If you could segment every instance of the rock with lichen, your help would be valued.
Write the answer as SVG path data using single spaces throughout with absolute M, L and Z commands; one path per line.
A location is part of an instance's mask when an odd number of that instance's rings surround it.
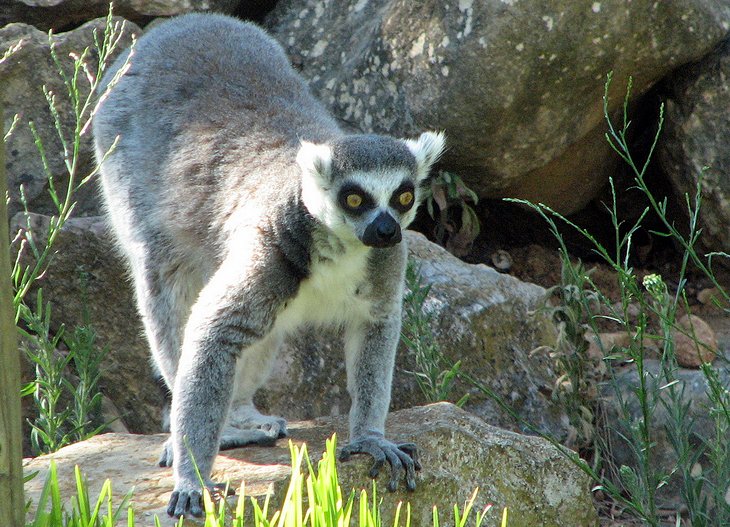
M 454 504 L 462 506 L 479 488 L 473 510 L 482 512 L 487 504 L 493 505 L 485 517 L 484 525 L 498 525 L 504 508 L 508 508 L 510 527 L 556 526 L 592 527 L 597 525 L 597 516 L 592 500 L 589 478 L 551 444 L 540 438 L 524 436 L 495 428 L 452 405 L 442 403 L 395 412 L 389 416 L 385 432 L 396 441 L 418 443 L 422 468 L 417 474 L 417 486 L 414 492 L 406 492 L 402 483 L 396 492 L 387 492 L 388 468 L 384 467 L 376 481 L 384 525 L 391 525 L 399 501 L 410 502 L 411 526 L 432 526 L 432 507 L 438 508 L 442 524 L 452 524 Z M 175 524 L 164 512 L 173 485 L 172 468 L 157 466 L 156 459 L 165 439 L 163 435 L 141 436 L 122 434 L 105 434 L 65 448 L 53 454 L 25 461 L 25 473 L 40 472 L 25 487 L 27 497 L 37 502 L 52 458 L 56 462 L 62 495 L 66 500 L 75 492 L 73 470 L 78 464 L 95 498 L 105 479 L 111 479 L 117 499 L 134 486 L 132 501 L 137 525 L 152 525 L 156 514 L 165 526 Z M 245 494 L 261 498 L 271 492 L 271 512 L 280 505 L 286 492 L 291 463 L 287 440 L 279 440 L 275 447 L 253 447 L 221 452 L 216 459 L 213 470 L 213 480 L 229 481 L 235 489 L 245 482 Z M 319 459 L 327 438 L 335 431 L 341 445 L 347 442 L 347 419 L 339 417 L 290 424 L 291 441 L 297 445 L 306 444 L 313 460 Z M 368 476 L 373 459 L 356 455 L 351 461 L 338 463 L 339 478 L 345 494 L 363 489 L 371 494 L 372 486 Z M 186 520 L 184 525 L 196 525 L 200 522 Z

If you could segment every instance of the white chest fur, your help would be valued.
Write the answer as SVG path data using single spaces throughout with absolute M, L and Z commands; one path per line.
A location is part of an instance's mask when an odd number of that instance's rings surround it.
M 293 330 L 302 325 L 340 324 L 366 320 L 371 317 L 371 303 L 368 299 L 367 268 L 370 249 L 363 247 L 356 247 L 339 254 L 336 258 L 312 262 L 309 277 L 301 282 L 298 294 L 288 302 L 277 318 L 276 329 L 286 332 Z

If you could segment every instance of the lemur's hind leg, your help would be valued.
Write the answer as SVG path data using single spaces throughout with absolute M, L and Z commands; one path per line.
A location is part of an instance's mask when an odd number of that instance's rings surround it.
M 264 443 L 272 443 L 278 438 L 287 436 L 287 421 L 281 417 L 261 414 L 255 407 L 253 403 L 253 397 L 257 389 L 264 385 L 269 377 L 277 354 L 283 340 L 283 336 L 273 331 L 261 341 L 244 350 L 236 365 L 236 379 L 232 404 L 229 412 L 227 424 L 221 443 L 222 449 L 224 441 L 228 440 L 235 444 L 231 447 L 240 446 L 235 443 L 235 437 L 237 433 L 253 431 L 264 434 Z M 232 432 L 233 436 L 229 437 Z
M 162 375 L 168 388 L 172 392 L 178 367 L 184 330 L 192 306 L 201 290 L 205 276 L 199 271 L 200 267 L 180 258 L 171 257 L 172 251 L 168 251 L 166 255 L 149 248 L 144 244 L 129 244 L 127 249 L 130 254 L 138 305 L 155 364 Z M 251 444 L 271 444 L 277 439 L 267 430 L 243 430 L 226 427 L 220 441 L 220 449 L 228 449 Z M 173 452 L 173 441 L 171 436 L 164 444 L 158 460 L 159 466 L 172 466 L 174 457 Z M 159 235 L 150 239 L 160 239 Z
M 237 396 L 234 390 L 234 400 L 220 438 L 219 445 L 220 451 L 251 445 L 269 446 L 274 444 L 277 438 L 286 436 L 286 421 L 280 417 L 271 417 L 263 415 L 257 411 L 252 402 L 253 394 L 267 378 L 281 340 L 268 337 L 243 352 L 237 364 L 236 378 L 243 395 Z M 154 307 L 155 302 L 151 302 L 151 318 L 164 312 L 159 306 L 168 302 L 174 306 L 177 300 L 178 312 L 176 316 L 182 315 L 183 324 L 179 332 L 172 335 L 163 331 L 164 324 L 151 323 L 145 314 L 145 327 L 151 326 L 148 333 L 151 343 L 153 338 L 158 342 L 171 343 L 175 348 L 164 346 L 153 349 L 153 354 L 160 370 L 167 368 L 168 364 L 174 362 L 174 371 L 176 372 L 184 330 L 184 325 L 190 313 L 190 309 L 202 287 L 202 278 L 193 273 L 186 272 L 186 266 L 179 265 L 175 272 L 167 273 L 159 290 L 164 291 Z M 171 467 L 173 463 L 173 440 L 170 436 L 163 446 L 158 463 L 161 466 Z M 173 317 L 167 327 L 170 331 L 177 319 Z M 174 383 L 174 373 L 172 379 L 166 381 L 171 390 Z
M 133 266 L 134 283 L 138 306 L 155 364 L 162 375 L 169 390 L 173 389 L 179 361 L 184 326 L 190 313 L 190 309 L 202 286 L 203 278 L 191 265 L 179 260 L 163 256 L 157 252 L 150 251 L 136 260 L 138 264 Z M 144 249 L 138 248 L 139 253 Z
M 179 259 L 171 258 L 169 251 L 164 255 L 142 243 L 133 243 L 125 246 L 131 262 L 138 308 L 140 312 L 153 359 L 166 384 L 168 390 L 172 393 L 179 362 L 184 329 L 191 307 L 200 291 L 203 279 L 199 272 L 192 266 Z M 163 446 L 158 462 L 160 466 L 171 466 L 173 461 L 172 440 L 170 437 Z
M 220 437 L 219 444 L 220 451 L 252 445 L 272 446 L 278 438 L 287 437 L 287 421 L 281 417 L 261 414 L 255 407 L 252 401 L 255 391 L 265 383 L 271 371 L 282 338 L 278 335 L 270 334 L 261 341 L 244 350 L 236 365 L 236 378 L 233 394 L 233 400 L 228 412 L 227 420 Z M 173 443 L 171 437 L 166 442 L 159 460 L 159 466 L 173 466 Z

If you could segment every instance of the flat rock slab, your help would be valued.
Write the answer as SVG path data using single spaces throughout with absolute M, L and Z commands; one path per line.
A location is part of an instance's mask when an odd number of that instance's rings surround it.
M 509 507 L 510 527 L 527 526 L 597 526 L 597 516 L 592 503 L 589 479 L 550 444 L 540 438 L 524 436 L 496 428 L 448 403 L 441 403 L 394 412 L 388 419 L 387 434 L 396 441 L 417 441 L 423 468 L 418 475 L 418 487 L 412 494 L 402 490 L 390 494 L 384 489 L 388 479 L 382 474 L 378 481 L 378 493 L 383 499 L 381 511 L 385 526 L 390 523 L 399 501 L 410 501 L 413 527 L 431 525 L 432 506 L 437 505 L 443 523 L 450 523 L 454 502 L 462 505 L 478 486 L 477 511 L 490 503 L 494 505 L 483 525 L 498 525 L 502 507 Z M 105 434 L 65 448 L 54 454 L 26 460 L 24 466 L 26 473 L 38 471 L 38 475 L 26 485 L 26 496 L 37 502 L 51 459 L 56 461 L 63 494 L 67 500 L 74 491 L 73 469 L 77 464 L 88 481 L 93 498 L 97 495 L 105 479 L 111 479 L 117 501 L 132 487 L 136 525 L 153 525 L 156 514 L 166 526 L 175 522 L 165 516 L 165 507 L 173 486 L 172 469 L 157 467 L 156 461 L 166 435 Z M 274 448 L 253 447 L 222 452 L 216 460 L 213 477 L 219 481 L 229 479 L 237 489 L 245 478 L 247 495 L 261 496 L 273 491 L 273 504 L 277 506 L 285 492 L 290 468 L 289 440 L 279 440 Z M 327 438 L 335 431 L 344 442 L 347 438 L 347 423 L 344 417 L 290 423 L 291 440 L 298 445 L 306 442 L 312 458 L 318 458 Z M 358 456 L 351 461 L 339 464 L 340 482 L 344 489 L 372 489 L 367 475 L 371 462 L 366 456 Z

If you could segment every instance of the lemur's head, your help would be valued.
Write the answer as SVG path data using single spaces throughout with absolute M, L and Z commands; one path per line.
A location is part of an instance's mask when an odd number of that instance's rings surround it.
M 424 185 L 430 169 L 444 151 L 445 141 L 443 133 L 426 132 L 416 140 L 403 140 L 377 135 L 352 135 L 324 144 L 302 143 L 296 159 L 302 171 L 302 198 L 309 212 L 343 239 L 357 239 L 370 247 L 390 247 L 402 240 L 401 231 L 413 221 L 418 206 L 424 198 Z

